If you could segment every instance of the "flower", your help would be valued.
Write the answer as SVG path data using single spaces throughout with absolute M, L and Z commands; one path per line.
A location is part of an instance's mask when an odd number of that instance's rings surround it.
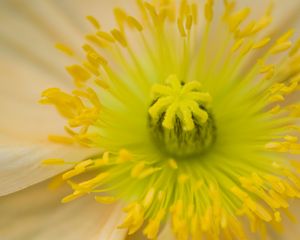
M 175 239 L 198 239 L 204 237 L 211 239 L 248 239 L 247 229 L 259 234 L 263 240 L 268 226 L 278 230 L 282 227 L 282 216 L 292 216 L 288 210 L 291 200 L 300 197 L 299 163 L 297 159 L 299 152 L 298 132 L 299 100 L 297 96 L 300 78 L 298 65 L 300 42 L 291 40 L 295 31 L 289 29 L 277 35 L 268 31 L 272 21 L 272 4 L 268 6 L 262 14 L 256 16 L 249 7 L 236 7 L 234 0 L 221 3 L 208 0 L 200 7 L 196 1 L 159 1 L 148 2 L 136 1 L 140 16 L 132 15 L 120 8 L 115 8 L 116 27 L 107 32 L 93 15 L 86 17 L 95 30 L 86 36 L 86 43 L 82 46 L 83 52 L 79 52 L 65 44 L 56 44 L 57 48 L 67 55 L 75 63 L 65 68 L 75 83 L 74 91 L 69 92 L 53 87 L 43 91 L 40 103 L 54 106 L 67 121 L 65 128 L 67 135 L 50 135 L 49 140 L 62 144 L 81 145 L 95 154 L 79 162 L 80 156 L 70 160 L 60 156 L 43 160 L 44 165 L 73 166 L 54 180 L 53 185 L 65 180 L 73 192 L 61 199 L 64 204 L 90 194 L 98 203 L 107 204 L 122 201 L 127 202 L 124 218 L 118 227 L 126 230 L 129 235 L 142 231 L 147 239 L 156 239 L 162 226 L 169 220 Z M 215 14 L 216 8 L 222 8 L 222 13 Z

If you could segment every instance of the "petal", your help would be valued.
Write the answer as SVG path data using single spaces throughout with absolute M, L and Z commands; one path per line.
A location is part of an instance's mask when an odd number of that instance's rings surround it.
M 23 139 L 27 141 L 38 141 L 44 139 L 46 139 L 48 134 L 54 134 L 62 133 L 64 121 L 56 112 L 53 108 L 42 106 L 38 102 L 42 90 L 55 85 L 53 82 L 53 85 L 44 81 L 48 75 L 40 73 L 33 68 L 22 64 L 20 61 L 11 59 L 4 60 L 0 59 L 0 69 L 1 73 L 0 82 L 0 110 L 1 114 L 0 123 L 0 131 L 1 133 L 19 140 Z
M 69 39 L 79 46 L 80 46 L 82 35 L 72 28 L 64 19 L 64 15 L 56 12 L 53 6 L 46 1 L 29 1 L 25 4 L 20 1 L 1 1 L 0 14 L 3 20 L 0 26 L 0 69 L 1 73 L 0 80 L 0 109 L 2 117 L 0 121 L 1 131 L 14 136 L 18 139 L 24 136 L 27 138 L 35 139 L 36 137 L 43 138 L 52 131 L 62 131 L 63 122 L 54 111 L 44 107 L 37 103 L 40 98 L 41 93 L 44 89 L 55 86 L 68 90 L 72 89 L 72 82 L 65 72 L 63 67 L 69 62 L 54 48 L 54 44 L 64 39 Z
M 15 192 L 22 189 L 42 181 L 59 173 L 64 171 L 71 166 L 67 165 L 51 166 L 44 166 L 41 161 L 50 158 L 62 158 L 67 161 L 76 162 L 85 159 L 99 151 L 98 149 L 91 149 L 74 146 L 64 146 L 48 143 L 18 143 L 13 141 L 8 144 L 8 138 L 5 138 L 6 144 L 7 145 L 1 144 L 1 136 L 0 139 L 0 196 Z
M 284 231 L 281 233 L 277 233 L 273 231 L 270 234 L 270 239 L 275 240 L 293 240 L 298 239 L 294 236 L 299 236 L 300 232 L 299 225 L 300 217 L 299 213 L 300 209 L 300 205 L 298 201 L 295 201 L 290 204 L 291 205 L 289 209 L 289 210 L 294 217 L 296 218 L 296 222 L 292 222 L 287 216 L 283 215 L 283 221 Z
M 170 222 L 168 221 L 161 231 L 158 237 L 158 240 L 175 240 L 175 238 L 170 225 Z
M 55 239 L 72 240 L 84 240 L 108 239 L 110 238 L 99 238 L 103 232 L 111 232 L 113 229 L 106 227 L 111 218 L 115 219 L 116 211 L 119 212 L 121 206 L 117 205 L 103 205 L 98 203 L 88 196 L 77 200 L 67 204 L 61 204 L 60 199 L 67 194 L 64 188 L 54 191 L 47 190 L 47 182 L 35 186 L 8 196 L 0 198 L 0 210 L 1 214 L 0 223 L 0 233 L 1 239 L 10 240 L 22 240 L 26 239 L 35 240 L 51 240 Z M 112 238 L 116 240 L 123 238 Z
M 115 208 L 114 212 L 110 215 L 110 217 L 103 226 L 101 233 L 97 236 L 97 240 L 103 240 L 101 239 L 110 240 L 114 240 L 125 239 L 127 236 L 127 229 L 119 229 L 118 226 L 123 222 L 124 216 L 122 209 L 124 207 L 121 203 L 119 206 Z

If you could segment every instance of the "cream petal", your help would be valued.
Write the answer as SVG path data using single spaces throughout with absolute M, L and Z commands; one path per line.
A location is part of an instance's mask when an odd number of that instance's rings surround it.
M 170 222 L 167 222 L 167 223 L 163 228 L 160 233 L 158 237 L 158 240 L 175 240 L 175 238 L 170 225 Z
M 68 61 L 53 48 L 55 42 L 65 40 L 72 45 L 80 46 L 82 32 L 64 14 L 53 1 L 21 1 L 14 0 L 10 1 L 1 1 L 0 6 L 1 23 L 0 28 L 0 110 L 1 114 L 0 123 L 0 161 L 1 165 L 0 176 L 0 195 L 11 193 L 41 181 L 65 170 L 68 166 L 48 167 L 41 166 L 41 160 L 51 157 L 61 157 L 75 161 L 82 160 L 95 150 L 46 144 L 41 142 L 46 140 L 48 134 L 62 134 L 64 122 L 53 109 L 42 106 L 37 103 L 43 90 L 50 87 L 59 87 L 67 90 L 72 88 L 72 82 L 62 68 Z
M 35 240 L 51 240 L 55 239 L 72 240 L 96 240 L 105 231 L 109 232 L 113 231 L 106 225 L 111 219 L 115 219 L 116 211 L 119 212 L 120 205 L 103 205 L 94 201 L 92 197 L 88 196 L 82 198 L 66 204 L 61 204 L 60 199 L 67 194 L 64 187 L 55 191 L 47 189 L 47 181 L 14 194 L 0 198 L 0 210 L 1 214 L 0 223 L 0 238 L 7 240 L 22 240 L 26 239 Z M 101 240 L 107 240 L 110 238 L 101 238 Z M 112 238 L 115 240 L 123 238 Z
M 1 144 L 1 136 L 0 139 L 0 196 L 12 193 L 42 181 L 64 171 L 70 167 L 70 165 L 44 166 L 41 161 L 50 158 L 62 158 L 68 161 L 76 162 L 85 159 L 90 156 L 100 151 L 98 149 L 86 148 L 75 146 L 64 146 L 56 144 L 46 143 L 18 143 L 13 140 L 8 144 L 8 138 L 5 138 L 6 145 Z
M 268 240 L 293 240 L 298 239 L 298 237 L 300 233 L 299 223 L 300 219 L 300 205 L 299 201 L 293 201 L 295 202 L 291 202 L 289 210 L 294 217 L 296 218 L 296 222 L 292 222 L 288 217 L 284 215 L 282 216 L 283 220 L 282 222 L 284 227 L 284 231 L 281 233 L 277 233 L 273 231 L 270 231 L 270 236 Z
M 72 82 L 65 72 L 64 67 L 68 62 L 54 47 L 55 42 L 65 39 L 69 39 L 77 45 L 81 43 L 81 35 L 66 24 L 63 18 L 64 14 L 59 14 L 53 9 L 54 7 L 46 1 L 26 1 L 13 1 L 1 1 L 0 16 L 1 14 L 0 37 L 0 49 L 1 53 L 0 58 L 0 109 L 1 113 L 0 126 L 1 133 L 14 136 L 18 139 L 22 136 L 29 137 L 36 140 L 36 137 L 43 138 L 52 131 L 59 132 L 63 125 L 63 122 L 53 110 L 42 106 L 37 103 L 43 90 L 50 87 L 58 87 L 68 90 L 72 90 Z
M 124 214 L 122 210 L 123 206 L 124 208 L 123 204 L 120 204 L 115 210 L 114 212 L 106 222 L 102 229 L 100 234 L 98 235 L 96 239 L 99 240 L 118 240 L 125 239 L 127 236 L 127 229 L 119 229 L 118 226 L 121 225 L 122 222 L 124 218 Z
M 43 106 L 38 103 L 41 91 L 46 88 L 55 86 L 55 84 L 43 80 L 48 78 L 45 74 L 41 74 L 32 67 L 28 66 L 17 60 L 9 59 L 4 60 L 0 58 L 0 69 L 1 73 L 0 82 L 0 110 L 1 114 L 0 123 L 0 130 L 1 134 L 4 134 L 19 140 L 24 139 L 27 141 L 36 141 L 46 139 L 48 134 L 54 134 L 62 133 L 64 121 L 52 107 Z M 30 78 L 30 82 L 26 80 Z
M 136 0 L 126 0 L 128 1 L 120 0 L 103 1 L 93 0 L 86 1 L 76 0 L 64 0 L 62 1 L 58 0 L 54 0 L 64 11 L 65 14 L 69 16 L 70 19 L 74 19 L 74 22 L 79 26 L 86 30 L 91 29 L 89 23 L 85 19 L 86 16 L 91 15 L 95 17 L 100 23 L 102 27 L 106 30 L 108 30 L 116 26 L 113 13 L 113 9 L 117 7 L 127 10 L 129 13 L 134 14 L 137 12 L 136 4 Z

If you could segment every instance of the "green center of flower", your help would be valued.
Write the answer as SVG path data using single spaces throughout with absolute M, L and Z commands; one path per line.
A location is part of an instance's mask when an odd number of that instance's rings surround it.
M 213 116 L 209 109 L 208 105 L 211 100 L 210 94 L 201 90 L 202 88 L 200 83 L 196 81 L 185 83 L 180 82 L 176 75 L 172 75 L 167 78 L 165 84 L 157 84 L 152 87 L 152 103 L 149 109 L 149 123 L 151 131 L 151 134 L 156 144 L 165 151 L 173 156 L 180 157 L 202 153 L 214 143 L 216 136 L 216 128 Z

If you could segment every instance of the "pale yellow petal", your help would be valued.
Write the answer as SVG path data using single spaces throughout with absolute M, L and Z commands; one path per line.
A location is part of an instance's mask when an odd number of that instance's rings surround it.
M 100 151 L 98 149 L 84 148 L 76 146 L 67 146 L 49 143 L 50 142 L 42 143 L 32 143 L 16 142 L 15 140 L 9 141 L 7 137 L 5 139 L 5 145 L 1 139 L 2 135 L 0 137 L 0 196 L 12 193 L 42 181 L 62 172 L 71 167 L 71 165 L 67 165 L 47 166 L 42 164 L 42 160 L 53 158 L 62 158 L 67 161 L 71 161 L 76 162 L 85 159 L 90 156 Z
M 117 205 L 102 205 L 95 202 L 93 198 L 87 197 L 82 198 L 67 204 L 60 203 L 60 199 L 68 193 L 64 188 L 53 191 L 47 189 L 47 182 L 45 182 L 8 196 L 0 198 L 0 210 L 1 214 L 0 223 L 0 238 L 7 240 L 51 240 L 55 239 L 72 240 L 98 240 L 100 235 L 104 231 L 110 231 L 110 229 L 105 229 L 106 224 L 120 207 Z M 109 238 L 100 238 L 106 240 Z M 118 238 L 113 239 L 118 240 Z

